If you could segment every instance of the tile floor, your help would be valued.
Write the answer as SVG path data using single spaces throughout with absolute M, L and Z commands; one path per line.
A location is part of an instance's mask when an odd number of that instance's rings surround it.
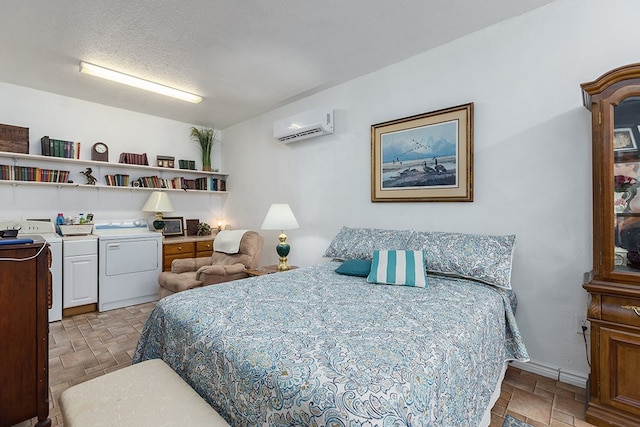
M 518 419 L 525 421 L 535 427 L 546 426 L 564 427 L 568 426 L 585 427 L 594 427 L 585 421 L 585 389 L 515 368 L 509 366 L 503 381 L 500 397 L 492 409 L 492 417 L 490 427 L 501 427 L 505 416 L 509 414 Z
M 52 427 L 64 426 L 58 403 L 60 393 L 71 386 L 129 365 L 141 331 L 148 315 L 154 306 L 154 302 L 100 313 L 92 313 L 73 316 L 50 324 L 50 417 L 52 421 Z M 564 427 L 568 426 L 587 427 L 592 425 L 584 421 L 585 390 L 568 384 L 510 367 L 507 371 L 503 382 L 501 394 L 492 411 L 491 427 L 501 427 L 506 413 L 525 421 L 535 427 L 544 426 Z M 35 419 L 18 424 L 13 427 L 29 427 L 35 425 Z

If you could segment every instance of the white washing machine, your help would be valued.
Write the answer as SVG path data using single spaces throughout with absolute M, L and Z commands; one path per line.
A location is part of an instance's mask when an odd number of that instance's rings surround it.
M 158 276 L 162 270 L 162 234 L 149 230 L 146 220 L 142 219 L 116 220 L 95 223 L 93 233 L 98 236 L 98 311 L 105 311 L 123 307 L 158 300 Z
M 18 220 L 14 221 L 0 221 L 0 230 L 13 229 L 19 229 L 18 235 L 31 234 L 39 235 L 49 243 L 51 258 L 51 264 L 50 268 L 52 279 L 52 306 L 48 313 L 49 322 L 57 321 L 62 319 L 62 296 L 63 292 L 62 279 L 62 268 L 63 258 L 62 239 L 55 231 L 55 226 L 52 222 L 32 220 Z

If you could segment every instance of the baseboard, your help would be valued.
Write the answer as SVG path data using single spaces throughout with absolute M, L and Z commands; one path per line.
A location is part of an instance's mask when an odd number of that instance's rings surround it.
M 584 374 L 568 371 L 555 367 L 551 367 L 535 361 L 523 362 L 513 361 L 509 364 L 514 367 L 522 370 L 540 375 L 546 377 L 555 379 L 567 384 L 569 384 L 586 389 L 588 374 Z

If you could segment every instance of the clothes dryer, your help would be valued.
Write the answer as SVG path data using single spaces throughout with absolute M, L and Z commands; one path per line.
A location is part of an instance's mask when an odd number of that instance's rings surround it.
M 142 219 L 133 220 L 115 220 L 96 223 L 94 227 L 94 232 L 98 237 L 98 311 L 104 311 L 158 300 L 158 276 L 162 270 L 162 233 L 149 230 L 146 220 Z

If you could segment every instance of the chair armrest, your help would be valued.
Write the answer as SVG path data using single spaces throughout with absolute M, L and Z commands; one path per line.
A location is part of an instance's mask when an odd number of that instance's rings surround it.
M 239 263 L 229 265 L 213 265 L 201 266 L 198 270 L 198 275 L 202 274 L 213 275 L 217 275 L 224 276 L 244 272 L 245 268 L 243 264 Z
M 238 279 L 246 277 L 244 264 L 239 263 L 229 265 L 209 265 L 200 267 L 196 275 L 196 279 L 202 282 L 205 286 L 211 284 L 220 283 L 225 281 Z
M 180 273 L 192 271 L 196 271 L 200 268 L 211 264 L 211 257 L 201 257 L 197 258 L 191 258 L 173 259 L 171 267 L 171 272 L 176 273 Z

